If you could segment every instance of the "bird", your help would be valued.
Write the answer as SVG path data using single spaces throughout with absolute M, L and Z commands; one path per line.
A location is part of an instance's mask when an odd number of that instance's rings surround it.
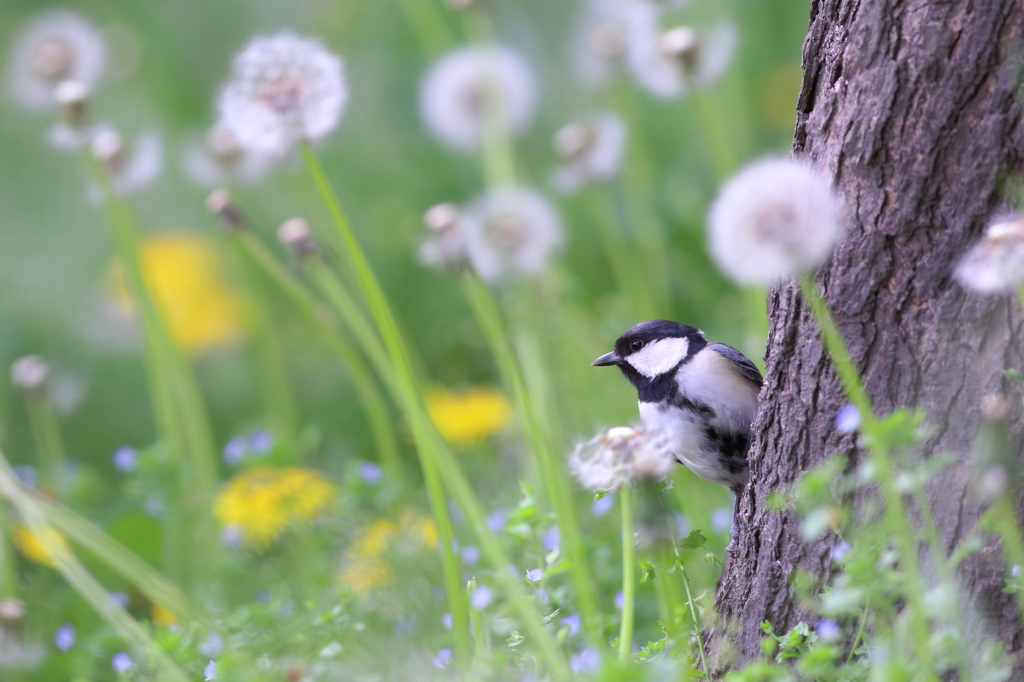
M 637 390 L 640 419 L 645 430 L 662 436 L 674 457 L 701 478 L 728 488 L 735 496 L 731 537 L 727 552 L 734 552 L 737 534 L 736 523 L 742 493 L 749 479 L 748 453 L 751 440 L 751 431 L 763 378 L 758 368 L 739 351 L 725 344 L 709 342 L 702 330 L 669 320 L 649 320 L 636 325 L 620 336 L 611 351 L 593 361 L 592 366 L 617 366 Z

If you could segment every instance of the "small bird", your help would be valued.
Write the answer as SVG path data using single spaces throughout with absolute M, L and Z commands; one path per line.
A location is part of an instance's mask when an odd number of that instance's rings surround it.
M 669 320 L 650 320 L 632 327 L 616 341 L 614 350 L 596 359 L 592 366 L 617 366 L 637 389 L 641 422 L 648 431 L 664 434 L 674 457 L 701 478 L 729 488 L 735 494 L 734 519 L 728 551 L 733 551 L 737 533 L 735 523 L 740 497 L 749 477 L 747 458 L 752 425 L 763 380 L 758 368 L 738 350 L 720 343 L 709 343 L 701 330 Z

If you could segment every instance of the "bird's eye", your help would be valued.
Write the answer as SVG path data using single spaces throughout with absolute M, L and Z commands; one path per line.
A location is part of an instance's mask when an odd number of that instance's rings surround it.
M 644 341 L 639 339 L 635 339 L 631 342 L 630 346 L 633 351 L 639 351 L 644 345 Z

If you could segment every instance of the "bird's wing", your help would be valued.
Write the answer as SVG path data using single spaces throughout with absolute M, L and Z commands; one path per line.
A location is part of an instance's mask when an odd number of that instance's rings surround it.
M 712 343 L 708 347 L 731 361 L 739 372 L 747 379 L 761 387 L 763 382 L 762 376 L 756 365 L 739 351 L 727 345 L 719 343 Z

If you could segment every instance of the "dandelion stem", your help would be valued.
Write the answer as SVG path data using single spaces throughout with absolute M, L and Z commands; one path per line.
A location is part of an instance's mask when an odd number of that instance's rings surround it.
M 633 516 L 632 488 L 628 484 L 622 486 L 619 492 L 621 514 L 622 532 L 623 571 L 622 586 L 623 600 L 618 645 L 619 661 L 628 661 L 630 655 L 634 621 L 634 605 L 636 585 L 635 537 L 634 533 Z
M 639 319 L 652 319 L 657 317 L 657 311 L 647 278 L 637 275 L 641 270 L 635 263 L 635 256 L 623 233 L 621 216 L 610 196 L 607 189 L 603 187 L 587 189 L 599 237 L 620 293 L 625 296 L 630 305 L 630 311 Z
M 442 440 L 427 415 L 405 347 L 383 293 L 348 223 L 319 161 L 308 146 L 303 143 L 301 151 L 313 180 L 340 233 L 345 255 L 356 276 L 387 351 L 386 355 L 365 317 L 338 281 L 335 293 L 345 295 L 331 301 L 350 327 L 408 420 L 415 440 L 422 468 L 434 475 L 439 472 L 476 536 L 487 559 L 498 570 L 498 579 L 509 598 L 510 605 L 536 640 L 541 657 L 547 663 L 549 674 L 556 680 L 568 680 L 569 671 L 552 637 L 547 631 L 537 610 L 517 580 L 507 573 L 508 557 L 495 534 L 487 527 L 482 508 L 455 457 Z M 460 584 L 456 582 L 456 589 L 447 593 L 454 626 L 457 614 L 461 614 L 465 639 L 464 645 L 468 652 L 468 607 Z M 444 552 L 448 552 L 454 561 L 450 542 L 446 542 L 438 520 Z M 321 280 L 326 279 L 326 270 L 321 264 L 314 276 Z M 448 518 L 447 507 L 441 501 L 443 518 Z M 428 478 L 428 494 L 433 489 Z
M 58 422 L 46 396 L 41 394 L 26 396 L 26 408 L 28 419 L 38 453 L 40 468 L 40 480 L 50 486 L 55 486 L 58 471 L 65 458 L 65 450 Z
M 456 39 L 438 7 L 435 0 L 398 0 L 399 5 L 421 48 L 431 59 L 454 47 Z
M 335 322 L 327 317 L 327 313 L 306 286 L 285 269 L 270 250 L 254 235 L 247 231 L 236 231 L 233 235 L 241 250 L 290 298 L 292 302 L 321 335 L 324 342 L 346 370 L 366 413 L 370 428 L 381 464 L 391 479 L 396 481 L 401 480 L 403 474 L 395 429 L 385 400 L 371 374 L 366 370 L 364 361 L 348 339 L 339 330 Z
M 575 599 L 588 637 L 595 641 L 599 636 L 599 619 L 596 594 L 577 517 L 565 471 L 543 427 L 541 417 L 528 390 L 521 365 L 509 340 L 501 314 L 490 291 L 477 275 L 468 271 L 463 278 L 463 288 L 490 349 L 506 387 L 510 392 L 538 467 L 543 488 L 554 509 L 562 546 L 568 558 Z
M 707 94 L 702 92 L 693 92 L 690 99 L 697 114 L 711 150 L 717 173 L 720 180 L 724 180 L 735 172 L 737 165 L 736 156 L 726 132 L 723 126 L 721 117 L 716 114 Z
M 889 452 L 869 398 L 843 339 L 827 304 L 819 293 L 811 275 L 800 278 L 800 290 L 820 331 L 823 344 L 835 368 L 844 392 L 859 413 L 869 456 L 876 470 L 876 478 L 882 490 L 885 503 L 885 526 L 889 535 L 895 538 L 906 575 L 910 608 L 910 621 L 914 631 L 914 641 L 921 666 L 930 660 L 928 641 L 929 627 L 916 545 L 902 497 L 896 485 L 896 473 Z M 934 674 L 929 672 L 926 677 L 934 680 Z
M 414 371 L 408 353 L 382 289 L 379 285 L 318 159 L 306 143 L 301 146 L 302 156 L 311 177 L 340 234 L 343 250 L 387 350 L 399 381 L 404 403 L 419 404 L 420 398 Z M 468 661 L 470 650 L 468 623 L 468 606 L 461 585 L 458 562 L 453 550 L 452 541 L 454 533 L 436 459 L 429 450 L 419 449 L 421 466 L 434 519 L 438 527 L 441 544 L 443 569 L 458 658 L 464 663 Z M 326 281 L 326 272 L 321 263 L 319 280 Z M 343 289 L 339 282 L 337 289 Z
M 5 498 L 18 510 L 19 514 L 64 578 L 102 620 L 144 660 L 157 673 L 157 679 L 169 682 L 188 682 L 188 677 L 137 621 L 122 607 L 111 599 L 106 590 L 82 564 L 54 529 L 50 526 L 40 505 L 20 484 L 4 455 L 0 451 L 0 498 Z
M 870 598 L 865 602 L 859 623 L 858 630 L 852 644 L 846 661 L 846 665 L 849 665 L 852 661 L 858 646 L 864 635 L 870 606 Z

